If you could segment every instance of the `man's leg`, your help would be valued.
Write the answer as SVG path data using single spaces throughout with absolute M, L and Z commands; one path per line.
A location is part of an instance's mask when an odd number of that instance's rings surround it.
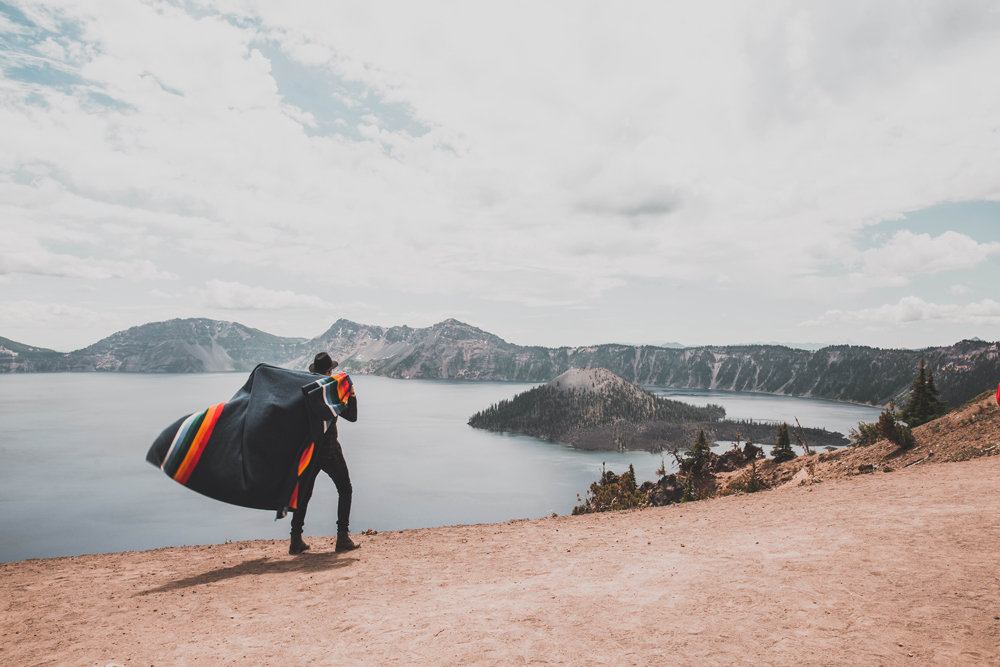
M 351 508 L 353 491 L 346 462 L 339 441 L 331 449 L 329 455 L 324 461 L 323 469 L 331 477 L 338 491 L 338 518 L 337 522 L 338 532 L 336 550 L 341 551 L 351 550 L 358 547 L 349 537 L 349 520 Z
M 310 548 L 302 539 L 305 518 L 309 501 L 312 494 L 316 477 L 319 471 L 318 467 L 302 481 L 298 490 L 297 505 L 292 514 L 289 554 L 296 555 Z

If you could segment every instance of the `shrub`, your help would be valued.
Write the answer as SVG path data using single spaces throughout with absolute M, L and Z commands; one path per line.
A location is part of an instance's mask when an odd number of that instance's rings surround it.
M 891 400 L 889 405 L 881 415 L 877 426 L 879 437 L 887 440 L 894 444 L 898 447 L 903 449 L 907 449 L 915 445 L 916 441 L 911 428 L 900 421 L 894 410 L 895 404 Z
M 582 504 L 573 508 L 572 515 L 636 508 L 646 504 L 646 494 L 639 490 L 636 481 L 634 467 L 630 464 L 629 469 L 620 476 L 616 475 L 611 471 L 602 469 L 601 479 L 591 484 L 587 497 Z
M 796 454 L 792 448 L 789 437 L 787 423 L 782 423 L 777 434 L 777 441 L 771 452 L 773 459 L 778 463 L 790 460 L 796 458 Z
M 870 423 L 860 422 L 857 429 L 851 429 L 849 433 L 849 437 L 853 445 L 858 446 L 869 446 L 875 444 L 879 439 L 879 429 L 878 424 Z
M 751 468 L 743 473 L 730 487 L 735 492 L 754 493 L 762 490 L 766 488 L 765 484 L 758 473 L 755 461 L 751 461 Z

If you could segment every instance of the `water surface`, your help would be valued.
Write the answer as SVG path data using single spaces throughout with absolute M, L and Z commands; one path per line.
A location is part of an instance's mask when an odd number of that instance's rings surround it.
M 245 381 L 247 373 L 143 374 L 81 373 L 0 375 L 0 561 L 253 539 L 287 539 L 290 518 L 275 522 L 273 513 L 230 506 L 187 490 L 144 461 L 147 449 L 159 432 L 179 417 L 230 398 Z M 359 402 L 359 422 L 340 424 L 340 434 L 354 487 L 353 532 L 490 522 L 568 513 L 601 470 L 602 462 L 619 473 L 633 463 L 640 481 L 653 478 L 661 455 L 641 452 L 586 452 L 524 436 L 496 434 L 470 428 L 465 421 L 478 410 L 535 385 L 519 383 L 398 380 L 369 376 L 354 376 Z M 698 404 L 721 403 L 735 418 L 787 419 L 796 414 L 804 425 L 840 429 L 861 419 L 871 420 L 878 410 L 824 401 L 720 392 L 662 391 L 672 397 Z M 336 532 L 336 491 L 325 475 L 317 483 L 306 523 L 306 534 L 330 535 Z

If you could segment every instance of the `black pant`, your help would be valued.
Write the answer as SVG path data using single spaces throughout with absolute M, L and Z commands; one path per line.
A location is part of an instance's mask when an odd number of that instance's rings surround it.
M 332 442 L 328 441 L 317 451 L 318 467 L 314 468 L 315 472 L 300 485 L 297 503 L 298 507 L 293 512 L 291 527 L 292 533 L 302 534 L 308 503 L 311 497 L 316 477 L 321 470 L 329 475 L 336 487 L 339 495 L 337 528 L 339 533 L 349 533 L 349 520 L 352 498 L 352 487 L 347 466 L 339 441 L 333 438 Z

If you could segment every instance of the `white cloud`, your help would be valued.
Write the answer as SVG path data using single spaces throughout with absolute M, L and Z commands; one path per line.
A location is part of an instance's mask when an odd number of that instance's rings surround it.
M 314 294 L 336 286 L 510 301 L 539 306 L 580 306 L 633 279 L 712 284 L 724 266 L 730 288 L 784 294 L 804 276 L 834 273 L 837 290 L 852 284 L 843 278 L 853 269 L 862 285 L 905 285 L 909 260 L 929 261 L 933 271 L 950 271 L 963 247 L 984 258 L 996 249 L 958 234 L 895 236 L 886 246 L 859 257 L 853 245 L 862 227 L 943 201 L 1000 198 L 1000 134 L 995 131 L 1000 88 L 990 64 L 1000 61 L 1000 22 L 993 5 L 938 2 L 894 4 L 877 13 L 842 3 L 637 4 L 580 11 L 568 24 L 566 6 L 452 5 L 340 6 L 327 3 L 203 2 L 196 16 L 169 4 L 38 1 L 23 4 L 34 23 L 61 35 L 38 34 L 37 57 L 70 57 L 81 84 L 63 87 L 0 78 L 0 220 L 20 219 L 38 246 L 0 258 L 5 271 L 81 277 L 162 277 L 144 241 L 175 253 L 184 261 L 164 266 L 200 287 L 202 279 L 223 265 L 296 273 Z M 314 89 L 317 101 L 333 105 L 337 135 L 322 136 L 316 109 L 295 107 L 285 91 L 311 83 L 285 80 L 265 54 L 277 51 L 309 72 L 337 77 L 338 84 Z M 115 260 L 84 260 L 44 249 L 63 236 L 106 249 Z M 322 271 L 307 257 L 336 252 L 336 270 Z M 765 260 L 767 271 L 737 270 Z M 219 303 L 243 303 L 233 293 Z
M 202 293 L 202 304 L 207 307 L 231 310 L 270 310 L 296 308 L 315 309 L 332 309 L 333 305 L 319 297 L 294 293 L 286 290 L 282 291 L 272 290 L 261 287 L 251 287 L 238 282 L 227 282 L 215 280 L 205 282 L 205 289 Z
M 949 293 L 955 295 L 965 295 L 970 293 L 973 291 L 968 286 L 960 284 L 956 284 L 949 288 Z
M 33 328 L 90 325 L 107 320 L 105 316 L 93 310 L 76 306 L 58 303 L 46 303 L 27 300 L 18 301 L 0 301 L 0 327 L 5 329 L 18 328 Z
M 914 234 L 907 230 L 899 230 L 883 246 L 862 252 L 861 260 L 863 265 L 859 271 L 851 274 L 850 279 L 853 284 L 861 286 L 900 286 L 908 284 L 911 278 L 917 275 L 976 268 L 994 254 L 1000 253 L 1000 242 L 980 243 L 966 235 L 950 231 L 933 238 L 930 234 Z
M 102 280 L 121 278 L 133 280 L 177 279 L 176 275 L 158 270 L 154 264 L 148 260 L 102 260 L 91 257 L 83 258 L 73 255 L 53 252 L 34 239 L 8 234 L 0 233 L 0 275 L 21 274 L 31 274 L 57 277 Z
M 951 323 L 982 325 L 993 325 L 1000 324 L 1000 302 L 988 299 L 963 305 L 929 303 L 916 296 L 903 297 L 897 304 L 887 304 L 880 307 L 849 311 L 831 310 L 815 320 L 804 322 L 803 325 L 824 325 L 836 322 L 851 322 L 890 325 L 895 324 L 908 324 L 918 322 L 939 321 Z

